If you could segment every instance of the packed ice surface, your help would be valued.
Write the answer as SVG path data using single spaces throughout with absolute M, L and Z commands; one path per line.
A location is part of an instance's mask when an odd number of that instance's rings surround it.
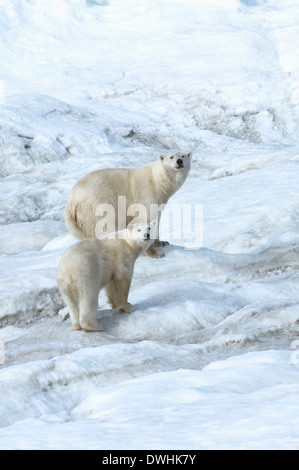
M 0 4 L 1 59 L 0 114 L 0 327 L 0 449 L 279 449 L 298 449 L 299 317 L 299 193 L 299 8 L 296 1 L 256 0 L 159 0 L 55 0 L 48 2 L 17 0 Z M 183 187 L 172 197 L 161 219 L 161 237 L 170 241 L 163 259 L 138 258 L 129 299 L 136 309 L 131 315 L 121 315 L 110 309 L 102 292 L 99 298 L 99 318 L 104 327 L 104 333 L 73 332 L 56 283 L 57 266 L 64 250 L 76 241 L 66 231 L 63 214 L 70 188 L 81 176 L 96 169 L 140 166 L 172 151 L 193 151 L 192 169 Z

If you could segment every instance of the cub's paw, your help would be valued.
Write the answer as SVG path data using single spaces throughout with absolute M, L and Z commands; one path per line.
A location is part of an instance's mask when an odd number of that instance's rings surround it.
M 117 306 L 116 302 L 112 301 L 114 300 L 108 299 L 108 302 L 112 309 L 118 308 L 117 307 Z
M 82 329 L 86 331 L 93 332 L 99 332 L 104 331 L 104 330 L 101 324 L 97 321 L 88 322 L 86 321 L 81 321 L 80 324 Z
M 129 303 L 128 303 L 124 305 L 120 305 L 118 310 L 120 314 L 121 313 L 126 313 L 128 314 L 134 311 L 134 307 Z

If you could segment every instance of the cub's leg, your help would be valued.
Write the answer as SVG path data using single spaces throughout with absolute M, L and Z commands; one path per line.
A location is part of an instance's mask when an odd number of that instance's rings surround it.
M 115 279 L 115 288 L 118 307 L 119 312 L 122 313 L 131 313 L 134 309 L 134 307 L 128 302 L 128 298 L 131 282 L 131 278 L 123 278 L 121 279 Z
M 155 242 L 142 254 L 145 256 L 151 257 L 154 258 L 161 258 L 165 256 L 164 253 L 155 249 L 154 246 L 157 246 L 155 243 Z M 158 245 L 158 246 L 162 246 L 163 245 Z
M 96 318 L 98 303 L 98 292 L 90 296 L 90 297 L 85 295 L 80 299 L 79 308 L 79 320 L 81 328 L 87 331 L 103 331 L 103 328 Z
M 79 299 L 78 290 L 69 282 L 65 282 L 60 279 L 58 281 L 61 294 L 67 306 L 70 316 L 73 330 L 80 330 L 81 328 L 79 321 L 79 308 L 78 303 Z
M 70 298 L 68 298 L 67 303 L 68 308 L 72 324 L 73 331 L 74 330 L 80 330 L 81 328 L 79 321 L 79 311 L 78 304 L 75 302 Z
M 115 287 L 114 281 L 112 281 L 108 283 L 105 288 L 108 299 L 108 302 L 112 308 L 117 308 L 117 303 Z
M 162 241 L 158 239 L 157 238 L 154 242 L 154 246 L 157 247 L 168 246 L 169 244 L 170 243 L 166 241 Z

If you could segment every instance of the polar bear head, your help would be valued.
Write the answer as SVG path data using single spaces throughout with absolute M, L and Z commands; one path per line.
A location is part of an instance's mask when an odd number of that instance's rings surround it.
M 130 223 L 127 228 L 127 239 L 137 242 L 138 244 L 146 242 L 147 245 L 149 245 L 157 238 L 158 224 L 157 219 L 149 223 Z
M 179 172 L 183 172 L 185 173 L 189 171 L 191 161 L 192 157 L 192 153 L 191 152 L 187 153 L 183 153 L 179 152 L 178 153 L 169 155 L 161 155 L 160 154 L 159 159 L 165 169 L 172 170 Z

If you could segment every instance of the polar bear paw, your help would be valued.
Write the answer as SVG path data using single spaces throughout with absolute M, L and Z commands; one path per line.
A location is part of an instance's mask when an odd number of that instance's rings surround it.
M 147 250 L 142 254 L 145 256 L 147 256 L 153 258 L 163 258 L 165 256 L 163 252 L 156 250 L 155 251 L 152 247 L 151 249 Z
M 134 311 L 134 306 L 129 303 L 122 305 L 119 306 L 119 310 L 118 308 L 119 313 L 130 313 Z
M 169 244 L 169 242 L 167 241 L 155 240 L 154 245 L 156 247 L 161 247 L 168 246 Z
M 81 328 L 86 331 L 90 331 L 97 332 L 104 331 L 103 327 L 102 326 L 97 320 L 93 321 L 89 321 L 83 320 L 79 322 L 81 323 L 80 324 Z

